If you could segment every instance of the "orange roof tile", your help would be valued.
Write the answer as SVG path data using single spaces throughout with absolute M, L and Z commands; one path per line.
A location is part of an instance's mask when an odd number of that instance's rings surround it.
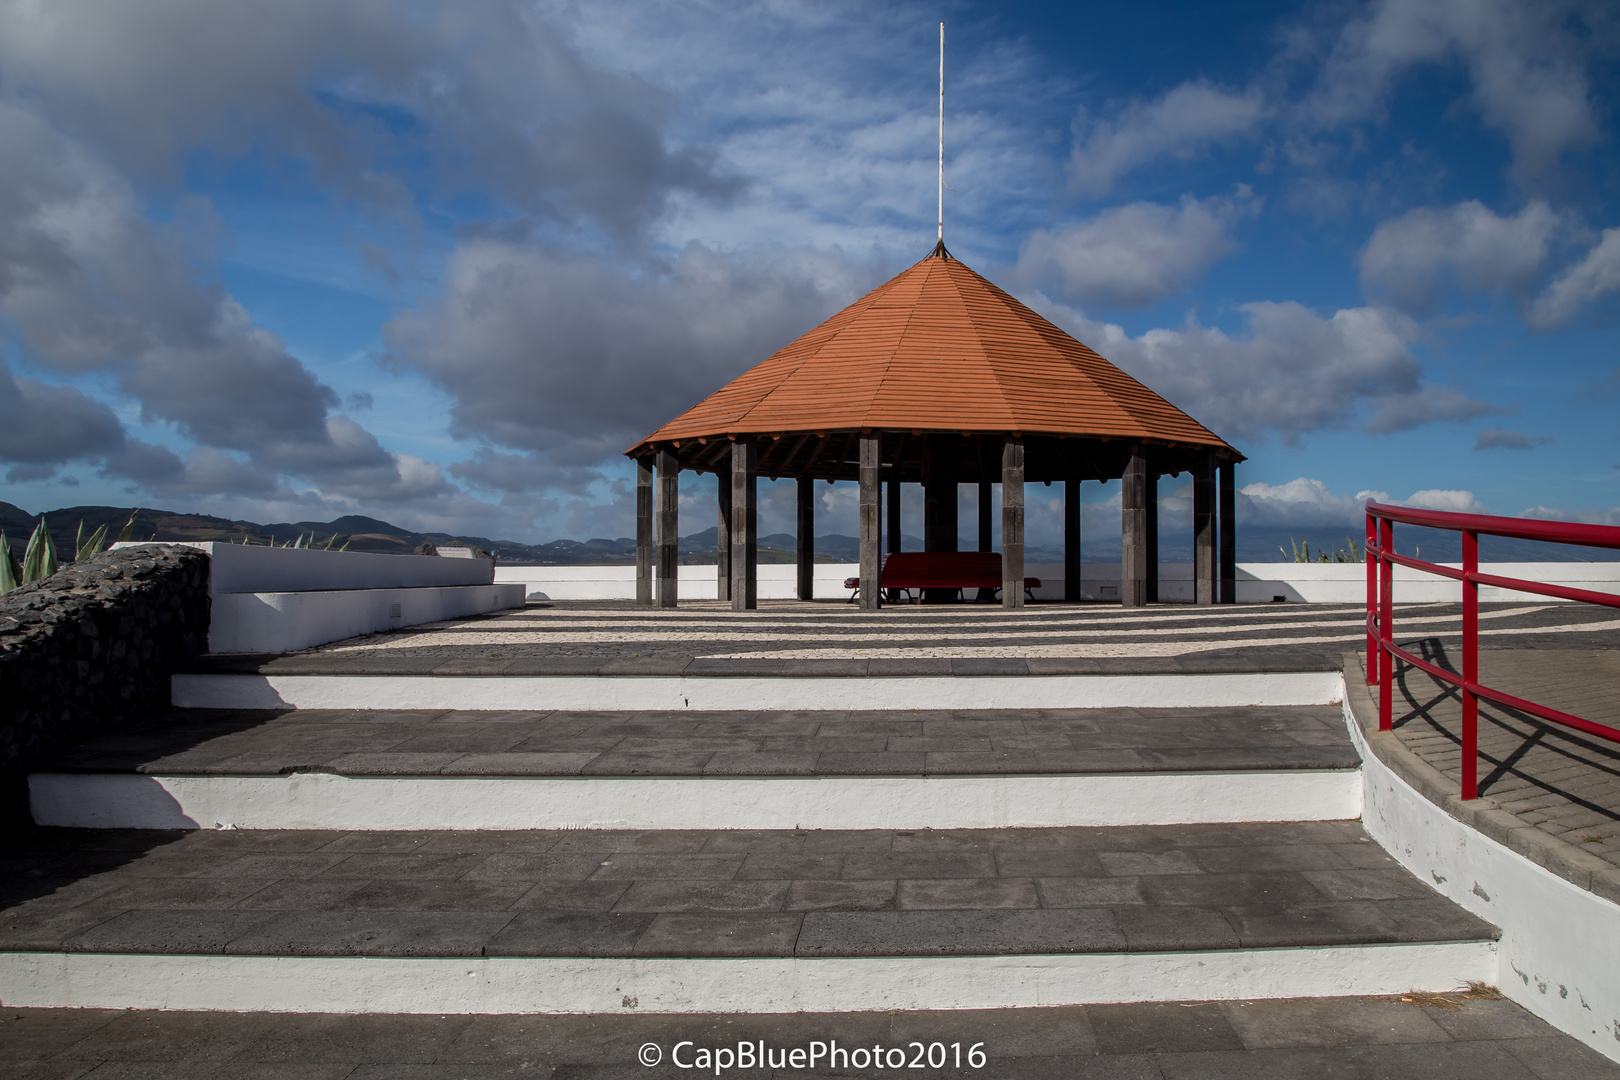
M 717 436 L 858 428 L 935 431 L 1010 432 L 1108 438 L 1137 438 L 1173 444 L 1231 448 L 1223 439 L 938 247 L 928 257 L 844 309 L 647 436 L 627 453 L 635 455 L 650 443 Z

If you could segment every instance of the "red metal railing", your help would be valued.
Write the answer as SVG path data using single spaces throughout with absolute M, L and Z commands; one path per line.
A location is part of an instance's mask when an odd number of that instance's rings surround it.
M 1425 510 L 1368 502 L 1366 510 L 1367 610 L 1367 682 L 1379 684 L 1379 729 L 1393 730 L 1393 664 L 1397 658 L 1462 691 L 1462 800 L 1477 798 L 1477 747 L 1478 701 L 1481 697 L 1536 717 L 1610 741 L 1620 742 L 1620 730 L 1516 697 L 1478 682 L 1478 586 L 1483 584 L 1562 599 L 1620 608 L 1620 596 L 1479 572 L 1478 539 L 1480 534 L 1620 550 L 1620 527 L 1602 526 Z M 1393 567 L 1395 563 L 1462 582 L 1462 673 L 1460 677 L 1393 644 Z M 1462 532 L 1462 569 L 1395 554 L 1394 525 L 1398 523 Z

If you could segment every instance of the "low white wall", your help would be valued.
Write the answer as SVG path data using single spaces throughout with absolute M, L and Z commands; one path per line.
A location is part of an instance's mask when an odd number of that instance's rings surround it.
M 1363 823 L 1368 833 L 1407 869 L 1456 904 L 1501 928 L 1499 987 L 1508 998 L 1610 1058 L 1620 1059 L 1620 906 L 1571 883 L 1454 818 L 1407 783 L 1374 754 L 1352 710 L 1351 694 L 1360 696 L 1363 711 L 1375 708 L 1364 686 L 1347 686 L 1345 721 L 1363 761 L 1364 806 Z
M 230 593 L 212 596 L 209 649 L 213 653 L 256 652 L 284 652 L 310 648 L 322 643 L 424 623 L 524 606 L 525 592 L 520 584 L 280 592 Z
M 1237 565 L 1237 600 L 1241 603 L 1269 603 L 1279 596 L 1290 602 L 1335 603 L 1365 603 L 1365 564 L 1250 563 Z M 553 600 L 634 599 L 636 568 L 632 565 L 594 565 L 586 566 L 497 566 L 495 581 L 522 583 L 530 594 L 538 592 Z M 1484 566 L 1489 573 L 1620 595 L 1620 563 L 1503 563 Z M 1395 600 L 1403 603 L 1460 601 L 1460 583 L 1403 567 L 1395 567 Z M 1120 564 L 1084 563 L 1081 594 L 1084 600 L 1117 600 Z M 716 599 L 716 566 L 709 564 L 679 566 L 680 598 L 693 600 Z M 759 566 L 759 596 L 763 599 L 790 599 L 796 594 L 796 568 L 791 565 Z M 1193 600 L 1191 563 L 1172 563 L 1160 565 L 1160 598 L 1168 602 Z M 816 564 L 815 595 L 819 598 L 848 598 L 843 580 L 859 575 L 858 564 Z M 1062 600 L 1065 574 L 1061 563 L 1034 563 L 1026 565 L 1026 575 L 1040 578 L 1043 586 L 1033 591 L 1037 599 Z M 1551 599 L 1486 586 L 1479 591 L 1482 601 Z
M 486 560 L 431 556 L 397 555 L 302 548 L 280 548 L 213 542 L 176 542 L 173 546 L 186 546 L 209 553 L 211 570 L 210 591 L 215 595 L 233 593 L 276 593 L 321 590 L 343 590 L 484 585 L 492 584 L 491 564 Z

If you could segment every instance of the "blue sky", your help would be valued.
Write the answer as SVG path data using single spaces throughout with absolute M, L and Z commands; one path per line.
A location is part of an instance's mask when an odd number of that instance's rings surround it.
M 274 522 L 364 513 L 405 525 L 529 542 L 631 533 L 626 445 L 929 251 L 934 237 L 937 22 L 947 22 L 947 242 L 955 253 L 1242 448 L 1240 524 L 1352 528 L 1366 493 L 1444 508 L 1620 522 L 1620 156 L 1614 138 L 1620 15 L 1612 4 L 1447 0 L 1372 3 L 1074 4 L 634 3 L 151 2 L 0 5 L 0 498 L 33 511 L 80 503 L 133 503 Z M 853 492 L 825 490 L 822 531 L 854 532 Z M 1049 491 L 1031 491 L 1031 541 L 1053 542 L 1059 522 Z M 686 485 L 683 528 L 710 524 L 712 480 Z M 1088 525 L 1107 530 L 1116 488 L 1087 484 Z M 786 487 L 763 498 L 764 532 L 790 527 Z M 1182 512 L 1181 479 L 1164 481 L 1170 519 Z

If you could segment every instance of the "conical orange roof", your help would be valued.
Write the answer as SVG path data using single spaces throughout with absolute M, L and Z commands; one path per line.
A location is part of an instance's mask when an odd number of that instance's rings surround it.
M 1139 439 L 1184 446 L 1231 447 L 1208 429 L 956 259 L 940 245 L 932 254 L 832 317 L 659 428 L 627 452 L 634 456 L 652 443 L 730 435 L 862 429 L 953 432 L 1043 434 L 1113 439 Z

